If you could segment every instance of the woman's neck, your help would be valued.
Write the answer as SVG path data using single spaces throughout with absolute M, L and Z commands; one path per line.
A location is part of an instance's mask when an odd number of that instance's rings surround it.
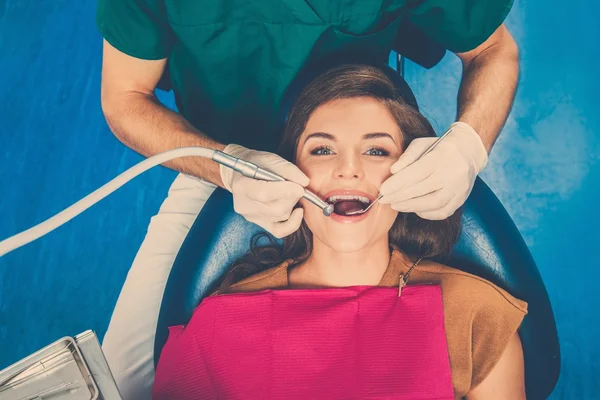
M 390 258 L 389 243 L 386 236 L 385 239 L 370 245 L 356 252 L 341 252 L 333 249 L 314 237 L 313 250 L 310 257 L 302 264 L 292 269 L 289 274 L 290 286 L 316 286 L 335 287 L 358 286 L 366 285 L 374 286 L 379 284 L 389 264 Z

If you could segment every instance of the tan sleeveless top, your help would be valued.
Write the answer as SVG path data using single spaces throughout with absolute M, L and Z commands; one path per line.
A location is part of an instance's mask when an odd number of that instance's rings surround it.
M 479 277 L 430 261 L 422 261 L 411 273 L 408 285 L 421 284 L 440 284 L 442 291 L 446 331 L 453 385 L 456 397 L 460 399 L 482 382 L 496 364 L 511 338 L 517 330 L 527 312 L 527 303 L 517 299 L 493 284 Z M 288 260 L 279 265 L 238 282 L 229 288 L 228 293 L 257 291 L 269 289 L 289 289 L 288 268 L 294 260 Z M 389 265 L 378 286 L 389 287 L 399 286 L 399 274 L 405 274 L 414 262 L 398 250 L 393 250 Z

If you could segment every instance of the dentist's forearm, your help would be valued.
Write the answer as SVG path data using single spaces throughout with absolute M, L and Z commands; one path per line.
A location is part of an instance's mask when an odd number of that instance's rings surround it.
M 103 98 L 102 107 L 108 124 L 111 130 L 120 141 L 135 151 L 147 157 L 172 149 L 190 146 L 198 146 L 222 150 L 225 146 L 209 138 L 197 130 L 179 114 L 165 107 L 153 96 L 141 93 L 133 92 L 131 93 L 121 93 L 110 98 Z M 219 165 L 209 159 L 198 157 L 183 157 L 163 164 L 169 168 L 204 179 L 217 185 L 223 186 L 219 171 Z
M 474 56 L 467 59 L 463 58 L 463 75 L 458 97 L 458 107 L 457 120 L 467 123 L 479 134 L 486 149 L 489 153 L 506 121 L 513 103 L 519 76 L 519 60 L 518 47 L 506 29 L 502 27 L 504 31 L 497 32 L 500 36 L 495 43 L 487 47 Z

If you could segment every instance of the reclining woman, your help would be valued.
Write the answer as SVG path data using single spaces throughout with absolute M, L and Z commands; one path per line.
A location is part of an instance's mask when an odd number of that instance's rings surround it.
M 215 293 L 199 305 L 187 326 L 172 327 L 158 364 L 153 392 L 157 399 L 177 398 L 396 399 L 524 399 L 524 362 L 518 330 L 528 305 L 487 281 L 436 262 L 448 255 L 460 236 L 461 210 L 445 220 L 433 221 L 393 210 L 389 205 L 377 203 L 363 214 L 348 216 L 349 211 L 366 208 L 378 195 L 381 184 L 390 176 L 390 168 L 412 140 L 436 135 L 428 121 L 399 95 L 386 75 L 375 67 L 348 64 L 328 71 L 309 84 L 298 98 L 288 118 L 279 154 L 296 164 L 310 179 L 310 189 L 335 206 L 335 214 L 326 218 L 318 208 L 301 200 L 303 223 L 298 231 L 284 239 L 282 248 L 253 241 L 252 252 L 234 264 Z

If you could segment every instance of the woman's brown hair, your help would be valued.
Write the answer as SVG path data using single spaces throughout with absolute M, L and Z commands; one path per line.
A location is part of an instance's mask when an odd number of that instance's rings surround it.
M 403 143 L 404 149 L 416 138 L 436 136 L 435 131 L 427 119 L 401 96 L 394 84 L 380 69 L 366 65 L 343 65 L 329 70 L 312 81 L 300 94 L 288 116 L 278 153 L 290 162 L 295 162 L 295 158 L 298 141 L 312 113 L 320 106 L 334 100 L 363 97 L 376 99 L 386 106 L 396 121 L 403 135 Z M 450 253 L 460 235 L 462 209 L 460 209 L 448 218 L 437 221 L 425 220 L 412 213 L 399 213 L 389 232 L 390 245 L 395 246 L 408 255 L 426 258 L 442 258 Z M 272 267 L 288 259 L 293 259 L 296 265 L 306 260 L 312 252 L 312 233 L 303 220 L 299 230 L 283 239 L 283 246 L 278 246 L 267 234 L 260 234 L 252 239 L 250 253 L 235 262 L 220 286 L 220 291 L 224 291 L 232 284 L 265 269 Z M 270 242 L 265 245 L 259 243 L 261 238 L 265 238 Z

